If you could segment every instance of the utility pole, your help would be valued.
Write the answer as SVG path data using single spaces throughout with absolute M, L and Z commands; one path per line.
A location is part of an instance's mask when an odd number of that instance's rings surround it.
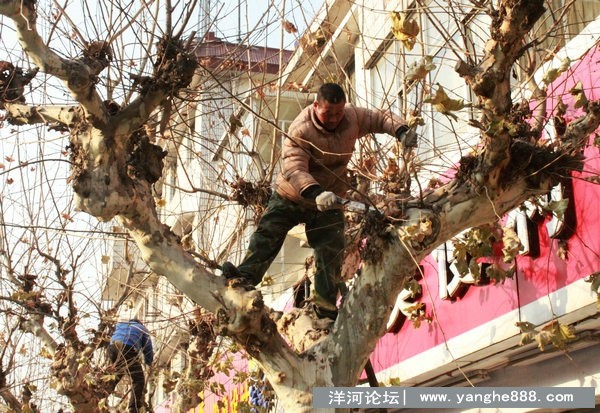
M 208 32 L 211 22 L 211 0 L 199 0 L 198 13 L 198 36 L 202 37 Z
M 238 44 L 241 43 L 242 40 L 241 35 L 241 0 L 238 0 Z

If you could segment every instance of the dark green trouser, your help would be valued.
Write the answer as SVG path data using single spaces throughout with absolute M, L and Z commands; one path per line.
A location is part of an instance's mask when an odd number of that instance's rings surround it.
M 261 219 L 256 230 L 251 236 L 246 254 L 238 269 L 242 274 L 251 279 L 254 284 L 258 284 L 280 250 L 283 244 L 288 231 L 299 223 L 305 223 L 308 243 L 314 250 L 316 269 L 314 288 L 315 292 L 314 302 L 319 306 L 330 309 L 335 309 L 338 289 L 337 284 L 340 277 L 344 245 L 344 220 L 343 211 L 336 209 L 322 212 L 302 206 L 286 199 L 274 192 L 268 203 L 268 207 Z

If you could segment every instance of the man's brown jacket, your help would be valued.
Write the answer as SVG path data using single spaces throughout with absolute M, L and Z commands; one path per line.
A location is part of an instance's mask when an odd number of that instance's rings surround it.
M 356 107 L 347 103 L 344 118 L 333 132 L 328 131 L 321 126 L 317 120 L 312 105 L 305 108 L 297 117 L 290 126 L 287 136 L 284 141 L 282 151 L 282 170 L 276 181 L 276 190 L 282 197 L 298 202 L 302 202 L 301 192 L 310 186 L 318 184 L 325 190 L 333 192 L 340 196 L 344 196 L 349 187 L 347 181 L 347 166 L 352 156 L 356 140 L 370 133 L 385 133 L 394 136 L 397 129 L 405 123 L 401 118 L 388 112 Z

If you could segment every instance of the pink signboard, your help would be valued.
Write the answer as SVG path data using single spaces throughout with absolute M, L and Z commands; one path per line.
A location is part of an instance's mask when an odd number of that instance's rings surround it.
M 426 313 L 434 316 L 431 323 L 422 323 L 419 328 L 414 328 L 409 320 L 405 322 L 396 334 L 389 333 L 381 339 L 371 358 L 375 371 L 380 371 L 421 353 L 536 300 L 600 270 L 600 186 L 581 179 L 590 176 L 598 175 L 600 168 L 600 149 L 594 146 L 594 134 L 585 152 L 586 160 L 583 172 L 574 174 L 572 178 L 572 202 L 570 206 L 574 208 L 575 222 L 574 231 L 565 231 L 562 236 L 563 240 L 550 237 L 549 231 L 554 231 L 547 217 L 537 222 L 537 233 L 540 241 L 532 240 L 540 248 L 537 256 L 518 256 L 515 277 L 503 283 L 469 287 L 464 295 L 448 299 L 440 298 L 439 256 L 433 254 L 422 262 L 424 277 L 420 282 L 423 288 L 423 295 L 418 301 L 425 304 Z M 568 121 L 579 115 L 579 110 L 573 110 L 573 97 L 569 91 L 581 80 L 589 100 L 600 99 L 600 53 L 597 48 L 591 50 L 586 56 L 574 63 L 569 71 L 562 74 L 548 90 L 548 95 L 555 97 L 548 102 L 548 109 L 555 107 L 559 96 L 569 108 L 566 117 Z M 566 254 L 566 259 L 560 258 L 561 254 Z

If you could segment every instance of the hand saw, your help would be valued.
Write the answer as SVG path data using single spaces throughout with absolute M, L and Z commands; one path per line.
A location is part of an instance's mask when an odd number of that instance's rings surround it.
M 336 203 L 342 206 L 346 209 L 353 212 L 375 212 L 379 213 L 380 211 L 374 207 L 361 202 L 345 199 L 338 196 L 336 198 Z

